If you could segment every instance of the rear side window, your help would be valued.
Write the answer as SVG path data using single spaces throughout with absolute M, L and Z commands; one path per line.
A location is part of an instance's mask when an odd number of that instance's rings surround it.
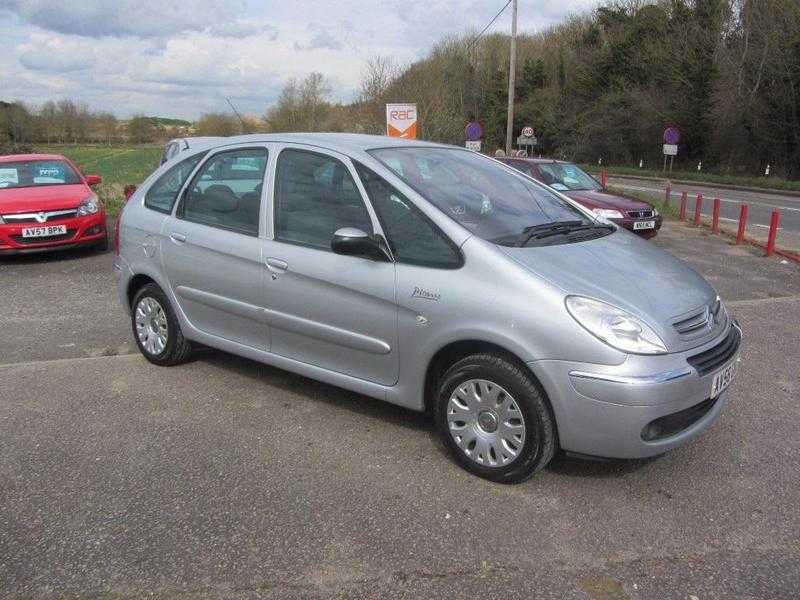
M 147 191 L 144 202 L 146 207 L 163 213 L 170 214 L 180 190 L 188 177 L 205 153 L 198 153 L 180 162 L 165 172 Z
M 371 235 L 373 231 L 371 220 L 355 183 L 346 166 L 340 161 L 330 156 L 305 151 L 287 149 L 281 152 L 278 158 L 275 187 L 275 237 L 280 240 L 330 250 L 332 238 L 336 230 L 346 227 L 355 227 Z
M 459 268 L 462 263 L 461 255 L 446 235 L 405 197 L 381 177 L 363 165 L 356 163 L 356 168 L 386 235 L 388 243 L 397 262 L 436 268 Z
M 267 150 L 263 148 L 234 149 L 213 155 L 199 170 L 186 192 L 178 211 L 178 217 L 185 220 L 249 235 L 258 236 L 258 229 L 263 179 L 267 161 Z

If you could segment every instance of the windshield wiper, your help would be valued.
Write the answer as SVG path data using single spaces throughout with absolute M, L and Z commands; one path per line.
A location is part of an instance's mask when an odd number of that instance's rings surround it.
M 613 226 L 599 223 L 586 223 L 577 220 L 573 221 L 561 221 L 533 226 L 525 228 L 517 240 L 515 246 L 522 247 L 528 244 L 532 240 L 538 240 L 561 235 L 570 235 L 577 232 L 585 232 L 592 231 L 596 233 L 600 230 L 606 231 L 615 229 Z M 584 233 L 580 240 L 576 239 L 570 241 L 581 241 L 598 236 L 590 234 L 588 238 Z
M 518 248 L 526 245 L 531 239 L 545 237 L 566 233 L 573 230 L 577 227 L 583 226 L 585 222 L 578 220 L 569 220 L 565 221 L 558 221 L 529 226 L 523 229 L 515 244 Z

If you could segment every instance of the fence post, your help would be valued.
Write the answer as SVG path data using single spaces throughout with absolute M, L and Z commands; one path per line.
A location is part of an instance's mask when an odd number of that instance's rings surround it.
M 680 211 L 680 218 L 679 216 L 680 221 L 686 221 L 686 213 L 688 200 L 686 191 L 684 191 L 681 196 Z
M 746 225 L 748 217 L 748 204 L 744 203 L 740 205 L 740 211 L 738 229 L 736 240 L 736 244 L 740 244 L 743 242 L 745 235 Z
M 669 207 L 671 198 L 671 185 L 668 183 L 666 187 L 665 196 L 665 207 Z
M 774 253 L 777 233 L 780 221 L 780 213 L 777 209 L 772 211 L 770 226 L 766 251 L 766 256 L 770 256 Z
M 719 233 L 720 229 L 719 224 L 719 217 L 721 200 L 718 196 L 717 198 L 715 198 L 713 203 L 712 222 L 712 233 Z
M 601 185 L 603 189 L 606 189 L 607 185 L 607 180 L 608 178 L 607 171 L 604 167 L 601 171 Z
M 698 193 L 696 197 L 694 219 L 694 225 L 699 227 L 701 220 L 701 212 L 703 199 L 702 194 Z

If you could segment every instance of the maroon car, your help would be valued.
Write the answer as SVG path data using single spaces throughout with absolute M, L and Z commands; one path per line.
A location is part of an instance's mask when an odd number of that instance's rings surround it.
M 498 157 L 499 160 L 543 183 L 574 200 L 600 216 L 604 217 L 645 238 L 650 238 L 655 236 L 662 223 L 662 218 L 653 206 L 643 201 L 606 192 L 594 178 L 574 164 L 553 159 L 535 158 Z

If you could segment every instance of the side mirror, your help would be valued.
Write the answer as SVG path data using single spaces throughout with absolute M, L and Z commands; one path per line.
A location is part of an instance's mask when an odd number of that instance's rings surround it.
M 335 232 L 330 246 L 335 254 L 357 256 L 379 261 L 388 261 L 389 259 L 386 253 L 376 240 L 360 229 L 351 227 L 346 227 L 340 229 Z
M 87 185 L 92 186 L 100 184 L 102 181 L 102 177 L 98 175 L 92 174 L 90 175 L 86 175 L 85 178 Z

